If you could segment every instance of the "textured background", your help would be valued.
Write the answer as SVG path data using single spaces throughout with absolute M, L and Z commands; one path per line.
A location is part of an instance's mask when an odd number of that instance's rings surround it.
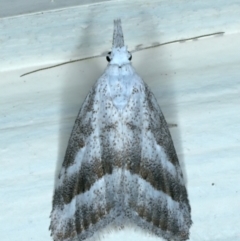
M 60 1 L 18 1 L 0 1 L 0 214 L 0 239 L 10 241 L 34 241 L 51 240 L 48 229 L 55 176 L 61 165 L 69 137 L 74 121 L 82 102 L 93 84 L 104 70 L 107 63 L 102 55 L 111 49 L 113 19 L 120 17 L 122 20 L 125 42 L 133 53 L 133 65 L 155 94 L 167 121 L 179 125 L 171 130 L 173 140 L 184 172 L 192 208 L 192 218 L 194 223 L 191 229 L 191 241 L 219 241 L 240 240 L 240 147 L 239 143 L 240 123 L 240 56 L 239 52 L 240 34 L 240 1 L 233 0 L 201 1 L 174 0 L 150 1 L 81 1 L 81 5 L 73 0 L 68 2 Z M 110 241 L 127 240 L 131 241 L 158 240 L 158 238 L 144 236 L 141 232 L 125 229 L 107 234 L 102 240 Z M 20 77 L 24 73 L 75 59 L 81 59 L 81 61 L 44 70 Z M 217 32 L 224 33 L 207 37 L 184 41 L 176 41 Z M 160 46 L 160 44 L 172 41 L 176 42 Z

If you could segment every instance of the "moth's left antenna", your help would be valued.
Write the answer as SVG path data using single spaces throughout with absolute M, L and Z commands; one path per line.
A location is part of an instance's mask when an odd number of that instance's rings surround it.
M 118 47 L 120 48 L 124 46 L 124 41 L 122 29 L 121 25 L 121 21 L 120 19 L 116 19 L 115 21 L 114 19 L 114 25 L 113 40 L 113 48 L 117 48 Z

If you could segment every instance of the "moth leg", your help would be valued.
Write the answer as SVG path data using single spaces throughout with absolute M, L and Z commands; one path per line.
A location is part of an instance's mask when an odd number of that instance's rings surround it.
M 177 124 L 167 123 L 168 128 L 178 127 L 177 126 Z

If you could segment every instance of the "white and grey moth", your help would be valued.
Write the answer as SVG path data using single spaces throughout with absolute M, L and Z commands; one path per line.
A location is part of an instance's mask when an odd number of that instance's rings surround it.
M 112 51 L 107 54 L 108 65 L 102 76 L 98 80 L 87 96 L 76 119 L 56 186 L 54 194 L 50 228 L 54 241 L 81 241 L 87 239 L 107 227 L 122 227 L 131 224 L 167 240 L 187 240 L 189 236 L 189 229 L 192 224 L 188 197 L 178 159 L 165 119 L 153 94 L 149 88 L 137 74 L 131 64 L 131 55 L 124 43 L 120 20 L 114 20 L 113 44 Z

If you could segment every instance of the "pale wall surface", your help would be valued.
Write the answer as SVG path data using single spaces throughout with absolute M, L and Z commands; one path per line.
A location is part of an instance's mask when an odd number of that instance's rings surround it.
M 89 18 L 79 13 L 86 12 L 86 6 L 63 9 L 66 14 L 60 15 L 66 23 L 69 15 L 69 26 L 65 27 L 58 24 L 61 19 L 57 11 L 46 12 L 45 18 L 38 14 L 0 19 L 1 32 L 1 42 L 4 53 L 0 55 L 0 180 L 0 240 L 9 241 L 34 241 L 51 240 L 48 229 L 55 175 L 61 165 L 69 137 L 74 121 L 82 102 L 93 84 L 101 74 L 107 64 L 105 57 L 99 57 L 56 67 L 20 77 L 24 73 L 56 63 L 68 61 L 70 55 L 80 59 L 87 56 L 100 55 L 111 47 L 112 31 L 112 20 L 118 12 L 122 20 L 126 44 L 132 49 L 141 44 L 141 48 L 152 45 L 155 41 L 159 43 L 192 37 L 217 31 L 226 32 L 221 35 L 178 43 L 179 42 L 139 51 L 133 54 L 133 65 L 152 90 L 157 98 L 167 121 L 179 125 L 171 130 L 176 149 L 185 174 L 192 210 L 193 225 L 191 229 L 190 241 L 234 241 L 240 240 L 240 148 L 239 144 L 240 122 L 240 57 L 239 50 L 240 36 L 236 14 L 240 7 L 239 1 L 212 1 L 213 5 L 220 4 L 211 8 L 209 1 L 170 1 L 153 1 L 149 3 L 141 1 L 134 1 L 137 7 L 127 9 L 127 1 L 110 1 L 107 6 L 110 10 L 107 15 L 100 11 L 98 17 L 94 14 Z M 108 241 L 160 240 L 154 237 L 146 237 L 140 233 L 126 229 L 108 234 L 101 240 Z M 84 22 L 94 30 L 84 38 L 84 32 L 75 31 L 67 41 L 69 32 L 65 32 L 72 24 L 78 28 L 78 21 L 80 25 Z M 32 35 L 32 44 L 24 42 L 24 38 L 30 38 Z M 118 11 L 119 4 L 125 7 L 123 13 Z M 78 11 L 78 15 L 72 23 L 71 17 Z M 159 6 L 163 6 L 160 12 L 154 11 Z M 95 5 L 89 5 L 88 10 L 93 9 Z M 99 8 L 103 7 L 105 3 L 100 3 Z M 180 9 L 180 3 L 186 7 Z M 76 42 L 81 47 L 75 48 Z M 143 14 L 138 16 L 137 10 Z M 7 37 L 12 36 L 8 42 Z M 182 11 L 189 13 L 184 15 Z

